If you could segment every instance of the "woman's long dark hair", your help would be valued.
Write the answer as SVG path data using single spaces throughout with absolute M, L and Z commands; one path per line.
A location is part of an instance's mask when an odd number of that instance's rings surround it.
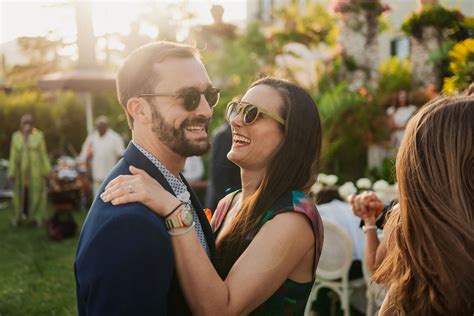
M 268 163 L 266 171 L 261 182 L 254 193 L 244 200 L 240 211 L 233 220 L 229 233 L 223 237 L 217 248 L 216 267 L 220 275 L 224 280 L 236 261 L 252 241 L 246 236 L 255 232 L 263 215 L 274 202 L 286 193 L 294 190 L 307 191 L 314 181 L 319 165 L 319 160 L 321 148 L 321 126 L 319 114 L 316 105 L 309 94 L 301 88 L 287 81 L 273 78 L 263 78 L 253 83 L 250 88 L 260 85 L 266 85 L 275 89 L 281 96 L 283 103 L 280 108 L 280 114 L 286 121 L 284 140 Z

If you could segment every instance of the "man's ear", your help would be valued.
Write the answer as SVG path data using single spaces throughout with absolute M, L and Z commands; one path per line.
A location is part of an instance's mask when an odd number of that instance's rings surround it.
M 145 100 L 137 97 L 133 97 L 128 100 L 127 105 L 127 110 L 129 114 L 133 117 L 134 122 L 137 122 L 143 124 L 148 124 L 151 120 L 151 113 L 150 109 Z

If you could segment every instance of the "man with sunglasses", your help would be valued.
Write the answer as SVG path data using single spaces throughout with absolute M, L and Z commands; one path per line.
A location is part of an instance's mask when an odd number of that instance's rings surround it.
M 198 199 L 184 178 L 180 173 L 183 169 L 186 157 L 205 154 L 209 149 L 208 126 L 213 110 L 219 99 L 219 90 L 213 87 L 197 50 L 190 46 L 166 42 L 155 42 L 138 48 L 127 57 L 119 71 L 117 78 L 117 88 L 118 98 L 126 113 L 132 134 L 132 140 L 125 151 L 123 159 L 119 161 L 100 188 L 83 227 L 76 254 L 75 267 L 76 286 L 79 315 L 186 315 L 190 312 L 181 292 L 175 273 L 175 265 L 171 242 L 173 236 L 166 227 L 185 227 L 196 230 L 203 248 L 212 261 L 214 254 L 214 241 L 212 231 Z M 104 193 L 105 186 L 117 186 L 126 193 L 125 199 L 142 194 L 147 188 L 130 185 L 121 187 L 120 182 L 136 172 L 134 167 L 144 170 L 160 183 L 165 189 L 180 200 L 180 205 L 169 205 L 169 215 L 163 219 L 152 213 L 144 204 L 138 203 L 116 205 L 118 201 L 108 201 Z

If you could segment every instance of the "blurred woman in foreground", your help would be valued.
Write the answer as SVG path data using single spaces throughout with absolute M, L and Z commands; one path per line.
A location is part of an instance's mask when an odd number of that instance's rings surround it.
M 385 227 L 387 236 L 382 243 L 381 247 L 386 253 L 374 274 L 375 281 L 388 285 L 389 291 L 379 315 L 472 315 L 474 311 L 474 134 L 474 97 L 465 96 L 438 98 L 424 106 L 408 123 L 404 139 L 398 152 L 396 170 L 400 196 L 399 205 L 395 207 Z

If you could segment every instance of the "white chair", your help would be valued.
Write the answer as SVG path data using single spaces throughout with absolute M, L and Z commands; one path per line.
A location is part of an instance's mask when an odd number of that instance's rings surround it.
M 379 284 L 375 283 L 372 279 L 371 274 L 368 270 L 366 262 L 365 257 L 362 263 L 362 270 L 365 281 L 367 285 L 366 292 L 367 303 L 366 312 L 366 316 L 372 316 L 378 314 L 378 311 L 382 305 L 384 299 L 387 292 L 385 288 L 381 287 Z
M 317 297 L 318 291 L 322 288 L 327 288 L 333 290 L 340 297 L 341 307 L 345 316 L 350 315 L 350 303 L 351 287 L 363 286 L 365 283 L 363 279 L 354 280 L 354 282 L 349 282 L 349 270 L 353 260 L 353 244 L 349 236 L 337 225 L 330 221 L 323 219 L 324 233 L 324 241 L 321 256 L 315 274 L 315 281 L 305 309 L 305 315 L 310 315 L 312 303 Z

